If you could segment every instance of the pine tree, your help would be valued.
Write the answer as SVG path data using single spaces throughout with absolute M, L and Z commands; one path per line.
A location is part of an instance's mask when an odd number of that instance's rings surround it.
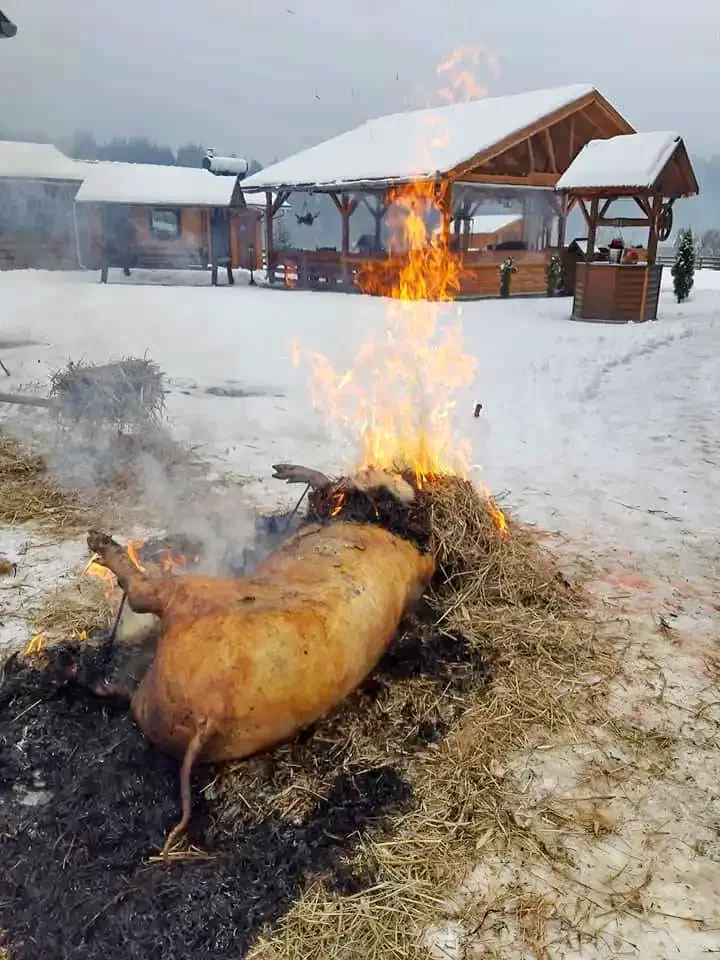
M 680 232 L 679 243 L 674 263 L 671 271 L 673 279 L 673 286 L 678 303 L 687 300 L 694 284 L 695 260 L 695 254 L 692 230 L 688 229 Z
M 546 270 L 547 292 L 548 296 L 554 296 L 561 290 L 564 282 L 564 273 L 562 261 L 558 255 L 552 255 L 549 260 L 546 266 Z

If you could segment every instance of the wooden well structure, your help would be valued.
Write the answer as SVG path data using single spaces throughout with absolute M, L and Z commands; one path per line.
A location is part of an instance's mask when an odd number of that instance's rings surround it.
M 511 255 L 517 267 L 512 286 L 512 295 L 538 295 L 546 292 L 546 267 L 553 250 L 564 242 L 566 213 L 554 189 L 559 179 L 588 141 L 634 133 L 633 128 L 597 90 L 590 86 L 576 85 L 381 117 L 265 169 L 242 182 L 245 194 L 264 193 L 266 201 L 265 246 L 267 280 L 304 288 L 358 290 L 357 279 L 370 260 L 394 260 L 382 249 L 382 236 L 391 192 L 405 183 L 432 184 L 442 240 L 457 251 L 461 269 L 460 297 L 498 296 L 499 267 Z M 340 246 L 332 249 L 277 248 L 273 233 L 273 219 L 281 206 L 295 193 L 329 196 L 340 220 Z M 503 249 L 471 250 L 464 242 L 474 217 L 489 205 L 519 211 L 522 217 L 521 241 Z M 361 206 L 373 216 L 374 242 L 361 252 L 351 250 L 351 218 Z M 403 260 L 396 257 L 398 272 Z
M 574 265 L 573 319 L 622 323 L 656 320 L 662 277 L 662 266 L 657 263 L 658 243 L 668 238 L 672 229 L 674 200 L 698 194 L 698 185 L 682 138 L 678 134 L 661 132 L 629 135 L 588 143 L 557 184 L 564 218 L 577 206 L 585 219 L 588 232 L 584 260 Z M 647 247 L 623 249 L 619 237 L 606 256 L 597 251 L 597 230 L 604 227 L 623 228 L 648 228 Z M 617 203 L 635 210 L 617 212 Z

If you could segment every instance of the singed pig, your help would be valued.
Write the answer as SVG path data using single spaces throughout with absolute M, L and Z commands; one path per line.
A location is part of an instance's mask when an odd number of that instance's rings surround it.
M 131 701 L 132 715 L 151 741 L 182 759 L 181 780 L 182 817 L 166 839 L 165 851 L 186 828 L 191 812 L 190 776 L 194 763 L 242 758 L 289 739 L 341 701 L 370 673 L 392 640 L 405 610 L 426 588 L 434 571 L 434 560 L 411 543 L 376 525 L 336 522 L 305 527 L 269 555 L 248 578 L 237 580 L 197 575 L 152 579 L 138 570 L 122 547 L 103 534 L 91 532 L 87 544 L 117 577 L 131 608 L 139 613 L 152 613 L 160 618 L 161 634 L 154 660 Z

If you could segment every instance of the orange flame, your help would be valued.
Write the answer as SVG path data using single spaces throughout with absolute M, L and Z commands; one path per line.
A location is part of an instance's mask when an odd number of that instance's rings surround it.
M 48 640 L 44 634 L 40 633 L 33 636 L 23 651 L 23 656 L 28 657 L 39 655 L 45 648 L 47 646 Z
M 146 569 L 140 561 L 138 557 L 137 550 L 141 548 L 145 544 L 146 540 L 132 540 L 127 543 L 127 552 L 130 559 L 137 569 L 141 572 L 146 572 Z
M 451 201 L 446 184 L 419 180 L 389 190 L 385 196 L 389 257 L 384 260 L 370 260 L 358 271 L 357 282 L 363 292 L 389 297 L 384 335 L 361 346 L 350 369 L 338 374 L 324 355 L 291 344 L 294 367 L 303 352 L 311 361 L 310 390 L 312 404 L 340 424 L 355 442 L 357 453 L 351 469 L 372 468 L 413 473 L 419 487 L 428 478 L 444 474 L 465 474 L 470 463 L 471 441 L 457 435 L 451 417 L 458 392 L 472 383 L 476 366 L 474 358 L 465 352 L 460 324 L 448 322 L 448 314 L 461 312 L 460 307 L 449 307 L 460 289 L 460 260 L 449 248 Z M 449 100 L 468 99 L 484 93 L 466 69 L 457 70 L 469 59 L 477 63 L 482 55 L 481 49 L 467 47 L 457 51 L 437 69 L 449 86 L 440 93 Z M 440 147 L 449 143 L 449 131 L 434 129 L 417 151 L 427 154 L 427 142 Z M 508 527 L 501 509 L 489 499 L 496 525 L 502 532 Z M 496 69 L 497 61 L 488 57 L 491 69 Z
M 389 259 L 368 262 L 357 278 L 363 292 L 389 296 L 384 336 L 361 346 L 351 369 L 338 374 L 323 355 L 305 350 L 312 363 L 310 384 L 312 404 L 330 413 L 358 443 L 359 449 L 352 469 L 367 467 L 414 472 L 418 484 L 424 477 L 465 472 L 469 462 L 470 444 L 455 434 L 450 417 L 458 390 L 472 383 L 476 361 L 464 352 L 460 326 L 438 322 L 459 289 L 459 261 L 449 249 L 446 230 L 432 238 L 431 222 L 443 218 L 442 205 L 444 198 L 433 183 L 416 182 L 388 192 Z M 297 358 L 299 351 L 295 343 L 292 354 Z

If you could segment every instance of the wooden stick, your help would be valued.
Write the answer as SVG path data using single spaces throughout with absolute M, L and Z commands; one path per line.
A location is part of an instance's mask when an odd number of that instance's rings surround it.
M 0 393 L 0 402 L 47 408 L 51 408 L 56 405 L 53 400 L 46 398 L 34 397 L 20 394 Z
M 10 377 L 11 375 L 8 369 L 2 360 L 1 358 L 0 361 L 0 368 L 5 372 L 6 376 Z

